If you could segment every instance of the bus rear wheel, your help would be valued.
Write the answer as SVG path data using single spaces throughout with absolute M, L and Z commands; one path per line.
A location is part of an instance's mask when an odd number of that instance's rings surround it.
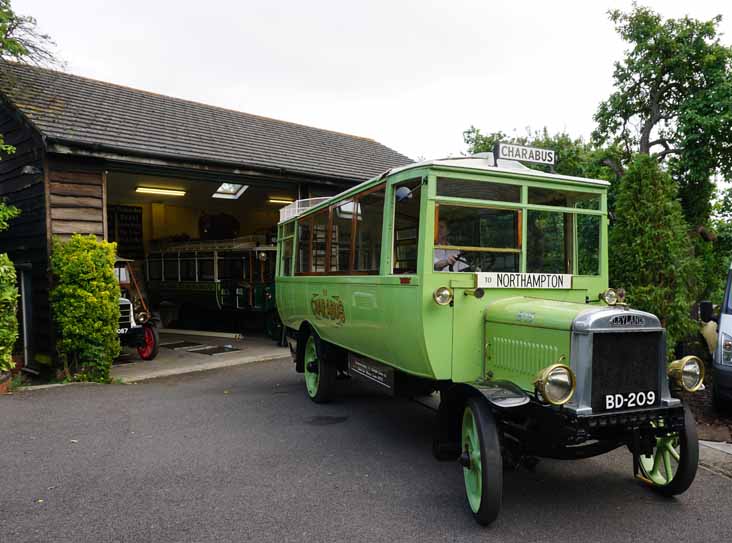
M 326 403 L 333 399 L 335 389 L 335 385 L 337 369 L 335 365 L 323 359 L 318 356 L 317 341 L 315 334 L 311 333 L 308 337 L 305 345 L 303 365 L 306 388 L 309 398 L 316 403 Z
M 496 520 L 501 507 L 503 478 L 500 440 L 496 423 L 490 408 L 485 400 L 478 398 L 469 398 L 463 412 L 461 428 L 461 454 L 458 460 L 463 467 L 464 481 L 467 501 L 475 519 L 480 525 L 487 525 Z

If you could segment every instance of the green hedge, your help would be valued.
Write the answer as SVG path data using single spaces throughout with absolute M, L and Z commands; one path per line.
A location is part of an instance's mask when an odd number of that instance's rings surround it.
M 52 311 L 58 334 L 57 351 L 62 362 L 68 379 L 103 382 L 109 382 L 111 363 L 120 351 L 118 335 L 120 289 L 114 274 L 116 244 L 97 240 L 94 235 L 84 236 L 76 234 L 68 242 L 54 240 L 51 264 L 54 282 L 50 297 Z

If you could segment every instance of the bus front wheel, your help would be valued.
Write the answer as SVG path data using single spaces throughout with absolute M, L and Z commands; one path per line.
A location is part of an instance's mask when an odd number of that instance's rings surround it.
M 463 413 L 461 427 L 461 453 L 459 461 L 463 468 L 466 497 L 476 522 L 484 526 L 492 523 L 497 517 L 501 507 L 503 478 L 500 440 L 496 423 L 490 408 L 483 398 L 470 398 L 466 403 Z
M 305 345 L 303 365 L 306 387 L 309 398 L 316 403 L 325 403 L 330 401 L 334 397 L 337 368 L 334 364 L 319 357 L 317 346 L 317 340 L 313 332 L 308 337 Z

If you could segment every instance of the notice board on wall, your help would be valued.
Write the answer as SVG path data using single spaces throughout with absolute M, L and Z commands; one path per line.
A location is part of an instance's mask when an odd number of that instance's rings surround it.
M 122 258 L 135 259 L 144 259 L 143 229 L 142 218 L 142 208 L 135 206 L 109 206 L 107 215 L 108 219 L 108 239 L 117 243 L 117 255 Z

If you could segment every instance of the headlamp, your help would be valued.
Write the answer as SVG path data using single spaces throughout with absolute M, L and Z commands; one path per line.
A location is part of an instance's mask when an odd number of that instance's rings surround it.
M 439 287 L 434 291 L 433 296 L 435 302 L 439 305 L 448 305 L 453 299 L 453 294 L 452 290 L 448 287 Z
M 617 304 L 619 300 L 618 294 L 613 288 L 609 288 L 603 292 L 599 294 L 599 299 L 603 300 L 607 305 L 613 306 Z
M 701 359 L 693 355 L 689 355 L 679 360 L 672 362 L 668 367 L 668 375 L 680 386 L 687 392 L 697 392 L 702 386 L 705 372 L 703 363 Z
M 732 337 L 722 332 L 722 358 L 721 363 L 727 365 L 732 365 Z
M 576 380 L 574 374 L 570 368 L 563 364 L 557 363 L 541 370 L 537 376 L 534 382 L 536 389 L 544 400 L 553 405 L 562 405 L 568 402 L 572 397 L 574 393 L 576 385 Z

